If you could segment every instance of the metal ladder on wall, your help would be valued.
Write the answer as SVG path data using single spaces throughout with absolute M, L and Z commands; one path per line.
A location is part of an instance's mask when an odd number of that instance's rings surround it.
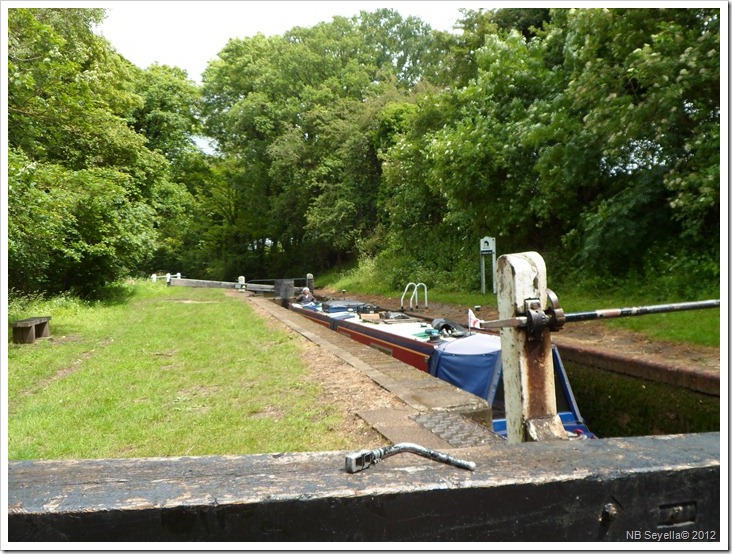
M 400 305 L 402 312 L 404 309 L 404 299 L 408 292 L 413 286 L 413 291 L 411 296 L 409 300 L 409 306 L 410 310 L 413 309 L 413 303 L 415 308 L 419 308 L 418 292 L 420 285 L 424 290 L 424 308 L 427 309 L 428 307 L 428 297 L 427 288 L 424 283 L 417 283 L 411 282 L 406 285 L 400 301 Z

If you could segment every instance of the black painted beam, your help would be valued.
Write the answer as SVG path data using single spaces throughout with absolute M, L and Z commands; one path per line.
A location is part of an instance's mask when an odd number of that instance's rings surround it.
M 476 471 L 467 471 L 406 453 L 391 457 L 367 470 L 352 475 L 345 471 L 345 452 L 298 453 L 175 458 L 9 462 L 8 535 L 10 541 L 519 541 L 636 541 L 681 537 L 683 532 L 720 540 L 720 498 L 719 433 L 519 444 L 461 449 L 450 452 L 477 463 Z

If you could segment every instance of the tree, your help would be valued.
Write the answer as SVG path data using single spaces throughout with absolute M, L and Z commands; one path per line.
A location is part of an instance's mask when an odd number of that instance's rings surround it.
M 90 29 L 104 11 L 76 9 L 13 9 L 9 11 L 9 244 L 11 284 L 29 287 L 73 287 L 89 291 L 136 268 L 169 269 L 173 266 L 211 278 L 261 277 L 314 271 L 362 256 L 370 258 L 384 280 L 398 287 L 411 280 L 464 288 L 478 286 L 473 239 L 486 234 L 500 237 L 500 250 L 535 250 L 570 262 L 577 270 L 614 275 L 648 271 L 649 252 L 660 258 L 677 249 L 679 236 L 692 254 L 715 260 L 719 246 L 719 10 L 704 7 L 684 9 L 500 9 L 463 12 L 460 35 L 434 32 L 421 21 L 384 8 L 268 37 L 263 35 L 231 40 L 206 70 L 201 91 L 177 68 L 156 65 L 144 70 L 133 67 Z M 203 131 L 217 144 L 215 157 L 199 152 L 191 139 Z M 34 216 L 43 223 L 43 244 L 35 244 L 31 229 Z
M 354 21 L 365 45 L 366 56 L 361 55 L 361 64 L 367 59 L 378 68 L 388 68 L 396 77 L 400 88 L 408 90 L 414 87 L 424 78 L 431 79 L 435 73 L 435 61 L 431 56 L 435 39 L 430 26 L 414 16 L 404 19 L 397 11 L 383 8 L 370 12 L 362 11 Z
M 104 9 L 13 8 L 8 11 L 8 94 L 9 184 L 8 190 L 10 286 L 26 292 L 72 290 L 88 295 L 95 294 L 112 281 L 142 270 L 155 249 L 157 215 L 177 213 L 175 203 L 184 202 L 185 189 L 170 180 L 170 165 L 163 154 L 146 148 L 149 139 L 128 125 L 135 115 L 144 114 L 145 102 L 137 92 L 139 71 L 115 52 L 106 40 L 94 34 L 92 26 L 104 17 Z M 181 143 L 180 133 L 168 125 L 152 137 L 166 154 L 172 154 L 172 145 Z M 139 89 L 152 98 L 152 79 Z M 149 120 L 147 128 L 139 130 L 154 134 Z
M 491 21 L 501 30 L 508 31 L 517 30 L 523 35 L 525 39 L 529 40 L 536 36 L 537 31 L 542 29 L 543 25 L 549 22 L 551 17 L 551 10 L 548 8 L 504 8 L 495 10 L 491 16 Z
M 369 227 L 368 217 L 374 216 L 380 173 L 379 162 L 370 138 L 372 121 L 363 116 L 377 113 L 378 98 L 385 91 L 399 95 L 420 79 L 426 64 L 420 63 L 433 39 L 424 23 L 412 18 L 405 20 L 392 10 L 380 10 L 372 14 L 363 13 L 352 19 L 339 17 L 311 28 L 295 27 L 280 37 L 259 36 L 230 41 L 204 75 L 204 113 L 208 132 L 215 137 L 225 158 L 236 158 L 244 178 L 246 194 L 258 193 L 260 206 L 267 206 L 268 220 L 259 228 L 268 244 L 266 267 L 293 266 L 309 270 L 355 254 L 357 244 Z
M 676 251 L 680 234 L 692 240 L 690 249 L 713 254 L 718 247 L 718 11 L 706 9 L 678 10 L 552 10 L 540 28 L 513 22 L 518 12 L 469 12 L 463 22 L 465 33 L 446 49 L 454 54 L 441 76 L 460 87 L 445 89 L 421 104 L 408 132 L 385 156 L 385 182 L 392 249 L 408 242 L 407 229 L 420 229 L 421 236 L 435 237 L 420 223 L 430 221 L 446 235 L 472 237 L 490 234 L 502 237 L 501 248 L 552 251 L 575 263 L 575 268 L 620 275 L 647 266 L 648 255 Z M 401 249 L 401 265 L 429 265 L 420 254 Z M 444 206 L 436 211 L 426 199 L 443 199 Z
M 711 237 L 718 236 L 719 226 L 719 80 L 719 53 L 718 9 L 649 9 L 579 10 L 557 14 L 562 30 L 550 30 L 545 37 L 564 35 L 566 87 L 550 107 L 551 112 L 563 114 L 561 133 L 573 128 L 571 137 L 545 145 L 536 164 L 544 182 L 571 199 L 573 190 L 586 190 L 590 174 L 591 194 L 585 196 L 582 222 L 577 222 L 571 238 L 587 237 L 580 245 L 582 258 L 596 270 L 601 268 L 615 272 L 643 264 L 644 254 L 652 247 L 678 249 L 677 235 L 682 234 L 697 248 L 709 251 Z M 561 129 L 552 123 L 541 125 L 540 134 L 555 135 Z M 625 256 L 609 255 L 621 245 L 625 250 Z M 557 166 L 569 169 L 559 173 Z
M 126 118 L 142 101 L 132 90 L 132 67 L 115 53 L 104 40 L 92 32 L 91 25 L 103 17 L 103 10 L 40 8 L 17 8 L 8 10 L 9 29 L 8 42 L 8 127 L 9 145 L 23 150 L 34 159 L 61 163 L 75 169 L 97 166 L 123 166 L 135 158 L 144 140 L 127 127 Z
M 38 183 L 36 176 L 39 164 L 32 162 L 21 150 L 11 149 L 8 154 L 8 270 L 10 287 L 23 292 L 42 290 L 50 285 L 51 255 L 54 250 L 64 249 L 65 227 L 70 218 L 70 201 L 65 193 L 57 188 L 47 189 L 43 183 Z
M 135 91 L 143 99 L 143 104 L 131 114 L 132 125 L 137 133 L 147 138 L 146 148 L 159 152 L 165 156 L 169 161 L 174 162 L 183 152 L 194 148 L 193 137 L 199 130 L 198 106 L 200 99 L 200 89 L 188 79 L 185 71 L 175 67 L 154 64 L 138 74 Z
M 49 292 L 74 291 L 86 296 L 97 294 L 105 285 L 137 269 L 153 251 L 155 234 L 150 223 L 154 213 L 146 203 L 133 201 L 127 193 L 130 177 L 114 170 L 97 168 L 80 170 L 69 170 L 59 165 L 32 162 L 20 151 L 11 151 L 9 170 L 8 243 L 9 283 L 12 288 L 24 292 L 44 291 Z

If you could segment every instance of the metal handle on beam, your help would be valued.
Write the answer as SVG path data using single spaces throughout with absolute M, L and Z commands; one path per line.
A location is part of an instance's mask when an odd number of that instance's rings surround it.
M 400 443 L 393 445 L 373 450 L 363 450 L 356 452 L 347 454 L 345 464 L 347 473 L 355 473 L 363 470 L 379 462 L 385 458 L 397 454 L 407 452 L 413 453 L 430 459 L 439 462 L 448 464 L 462 469 L 466 469 L 471 471 L 475 470 L 476 466 L 474 462 L 468 461 L 412 443 Z

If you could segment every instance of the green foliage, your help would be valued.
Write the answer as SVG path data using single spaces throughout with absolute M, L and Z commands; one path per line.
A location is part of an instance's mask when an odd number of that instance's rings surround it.
M 576 110 L 583 112 L 584 134 L 589 134 L 602 145 L 602 165 L 612 188 L 612 178 L 623 173 L 643 180 L 643 173 L 660 171 L 660 177 L 667 190 L 667 199 L 675 219 L 681 223 L 687 238 L 696 240 L 707 231 L 713 234 L 719 231 L 719 11 L 714 9 L 651 9 L 647 10 L 624 9 L 620 10 L 576 10 L 569 18 L 565 47 L 568 53 L 564 64 L 571 72 L 566 94 Z
M 9 281 L 12 287 L 27 292 L 42 290 L 56 292 L 73 289 L 85 295 L 91 294 L 135 270 L 154 250 L 155 233 L 152 224 L 152 209 L 145 203 L 129 198 L 130 176 L 108 169 L 94 169 L 71 171 L 61 166 L 31 162 L 21 153 L 12 150 L 9 157 L 8 186 L 8 241 Z
M 509 8 L 463 12 L 458 34 L 434 32 L 421 21 L 385 8 L 275 35 L 231 39 L 207 69 L 200 91 L 180 69 L 156 65 L 144 70 L 132 66 L 90 30 L 104 11 L 79 9 L 9 9 L 8 89 L 10 154 L 9 241 L 11 285 L 24 291 L 69 287 L 91 291 L 131 271 L 182 271 L 195 276 L 224 279 L 291 276 L 364 259 L 375 266 L 389 288 L 416 279 L 452 289 L 478 288 L 477 237 L 495 235 L 500 253 L 539 250 L 561 275 L 589 275 L 605 280 L 645 280 L 675 294 L 718 280 L 720 221 L 720 9 L 680 8 L 561 9 Z M 192 136 L 204 132 L 218 148 L 212 157 L 193 147 Z M 43 222 L 40 241 L 31 240 L 32 219 Z
M 31 163 L 23 153 L 11 149 L 8 156 L 8 269 L 10 286 L 15 286 L 27 291 L 37 290 L 46 284 L 46 276 L 51 262 L 50 255 L 54 250 L 62 248 L 64 243 L 64 230 L 69 202 L 61 190 L 46 190 L 42 187 L 37 186 L 35 179 L 37 165 Z
M 501 252 L 536 250 L 563 259 L 577 270 L 619 277 L 645 271 L 649 256 L 664 257 L 679 250 L 679 236 L 689 249 L 713 256 L 718 251 L 719 191 L 718 10 L 593 9 L 585 10 L 555 10 L 528 34 L 525 27 L 515 30 L 506 22 L 522 20 L 519 13 L 467 12 L 459 44 L 475 46 L 474 33 L 481 33 L 482 46 L 470 49 L 470 65 L 463 70 L 470 76 L 458 90 L 432 94 L 420 103 L 400 141 L 385 153 L 382 200 L 389 239 L 381 253 L 385 262 L 410 267 L 412 274 L 424 265 L 422 248 L 404 248 L 396 259 L 391 244 L 416 244 L 411 232 L 423 225 L 439 236 L 450 235 L 470 241 L 486 234 L 497 237 Z M 688 205 L 684 195 L 690 190 L 697 201 Z M 428 256 L 427 267 L 440 263 Z
M 429 63 L 425 63 L 433 49 L 433 40 L 430 27 L 416 17 L 403 18 L 393 10 L 382 8 L 370 13 L 362 11 L 354 21 L 360 34 L 364 37 L 364 43 L 377 68 L 388 68 L 389 72 L 393 71 L 399 83 L 406 88 L 412 87 L 418 83 L 426 73 L 429 74 L 433 69 Z
M 254 232 L 226 255 L 246 264 L 239 270 L 265 277 L 268 271 L 282 271 L 283 264 L 304 273 L 354 256 L 357 244 L 371 233 L 378 219 L 376 208 L 381 172 L 378 155 L 398 121 L 389 122 L 378 114 L 392 103 L 409 103 L 407 91 L 427 68 L 419 61 L 426 55 L 432 40 L 427 27 L 415 18 L 404 19 L 392 10 L 380 10 L 348 19 L 338 17 L 309 29 L 297 27 L 278 37 L 255 37 L 230 41 L 206 73 L 202 99 L 208 132 L 215 137 L 225 155 L 239 159 L 242 185 L 237 192 L 237 205 L 246 205 L 246 198 L 256 198 L 256 213 L 266 212 Z M 237 223 L 239 231 L 249 217 Z M 265 249 L 258 246 L 264 243 L 272 244 Z M 253 249 L 262 255 L 251 256 Z
M 131 67 L 91 30 L 91 25 L 103 17 L 103 9 L 12 8 L 8 12 L 8 73 L 9 77 L 8 100 L 8 129 L 9 145 L 23 150 L 33 159 L 63 164 L 74 169 L 105 165 L 128 166 L 138 155 L 144 140 L 127 127 L 125 118 L 140 102 L 140 97 L 133 93 Z
M 525 38 L 529 39 L 536 35 L 536 31 L 541 29 L 545 23 L 550 21 L 550 9 L 546 8 L 505 8 L 496 10 L 491 17 L 493 23 L 500 29 L 509 30 L 517 30 L 521 32 Z
M 599 274 L 611 273 L 625 275 L 631 270 L 638 270 L 647 265 L 648 259 L 657 256 L 663 259 L 664 253 L 661 247 L 673 247 L 672 238 L 680 235 L 680 226 L 673 221 L 671 208 L 668 204 L 662 182 L 650 175 L 647 179 L 641 176 L 613 197 L 600 201 L 595 211 L 586 214 L 575 230 L 565 236 L 565 244 L 577 236 L 582 237 L 576 262 L 581 267 Z
M 551 288 L 558 293 L 564 310 L 568 312 L 702 300 L 719 299 L 721 291 L 719 258 L 697 252 L 689 252 L 682 248 L 670 255 L 660 249 L 652 250 L 641 268 L 627 275 L 595 274 L 573 270 L 562 272 L 547 260 Z M 679 312 L 609 320 L 604 324 L 636 330 L 650 337 L 681 342 L 688 342 L 710 346 L 720 346 L 720 312 L 717 308 L 697 311 Z
M 143 73 L 120 57 L 104 39 L 94 34 L 91 26 L 104 18 L 104 9 L 11 8 L 8 12 L 8 64 L 9 78 L 8 101 L 8 217 L 9 285 L 18 290 L 55 292 L 73 290 L 84 295 L 101 294 L 106 285 L 141 270 L 156 249 L 159 238 L 168 247 L 174 236 L 158 234 L 157 217 L 167 223 L 189 213 L 185 188 L 170 180 L 170 165 L 164 155 L 175 161 L 189 145 L 190 133 L 194 132 L 197 91 L 178 69 L 155 66 Z M 129 121 L 137 121 L 137 130 L 129 125 Z
M 651 249 L 642 270 L 637 274 L 631 276 L 630 284 L 636 284 L 641 290 L 645 290 L 657 298 L 672 298 L 678 300 L 699 300 L 720 297 L 720 280 L 721 276 L 719 252 L 692 251 L 681 245 L 675 252 L 668 253 L 659 249 L 655 250 Z
M 146 147 L 164 154 L 170 161 L 175 162 L 184 152 L 192 148 L 192 137 L 199 129 L 198 110 L 200 91 L 194 82 L 188 80 L 185 72 L 179 68 L 154 64 L 139 74 L 136 90 L 145 103 L 131 114 L 135 131 L 147 138 Z

